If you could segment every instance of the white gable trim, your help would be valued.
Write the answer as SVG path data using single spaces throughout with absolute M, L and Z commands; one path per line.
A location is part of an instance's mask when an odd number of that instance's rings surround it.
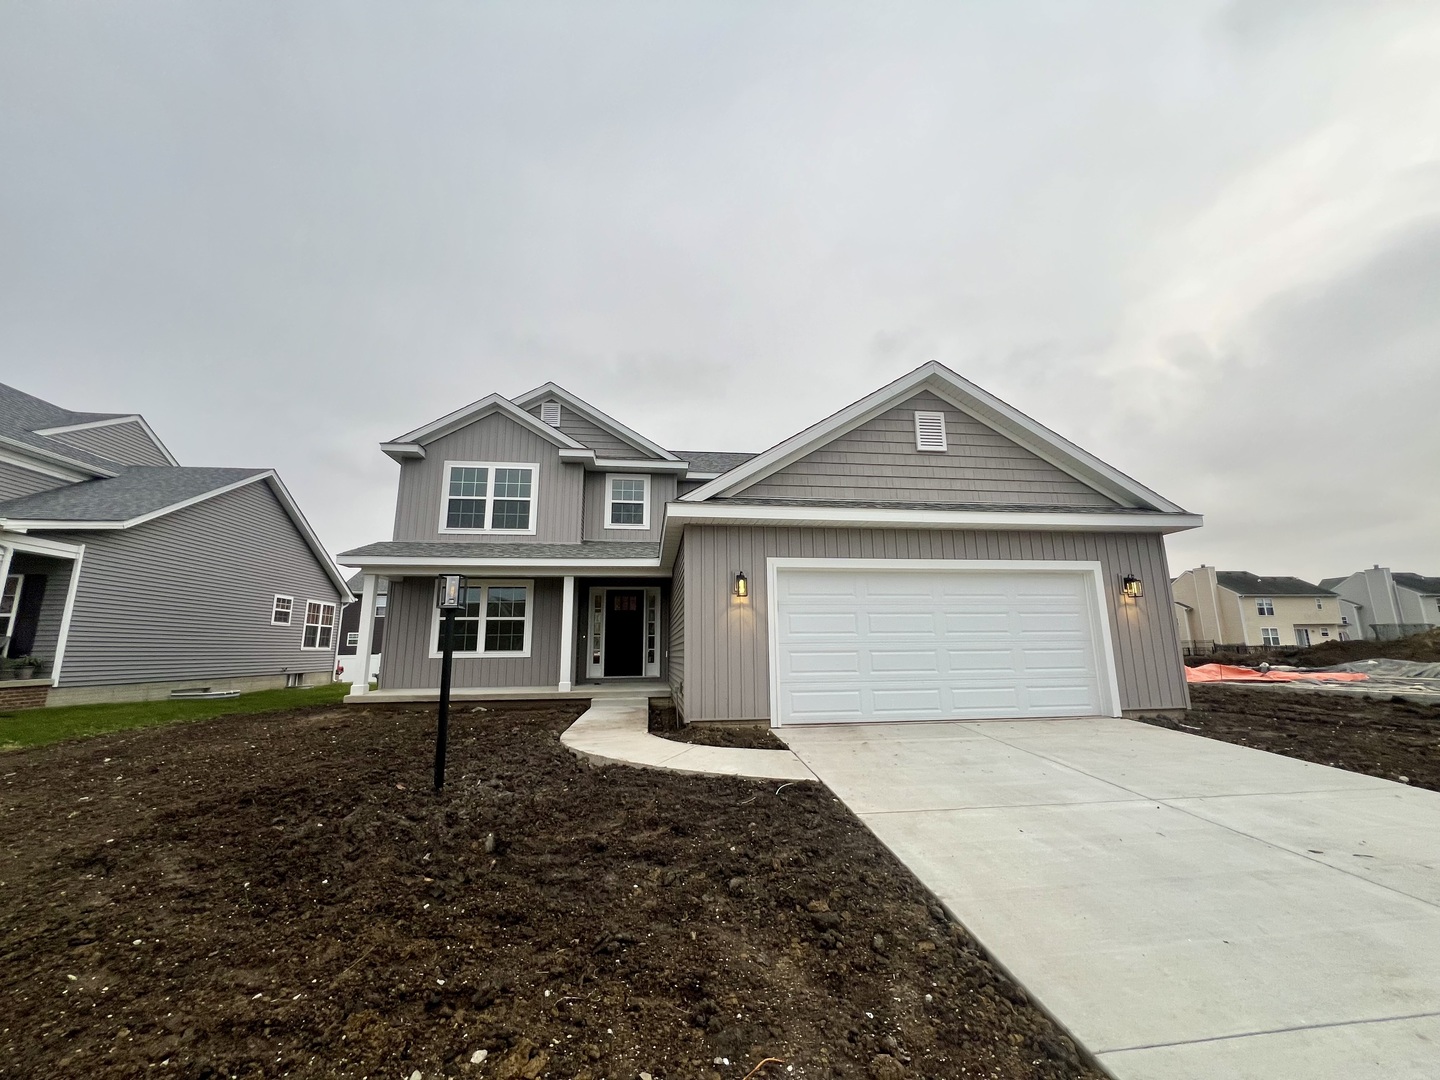
M 520 408 L 525 409 L 537 402 L 549 398 L 558 400 L 602 429 L 639 450 L 649 453 L 662 460 L 675 461 L 679 459 L 674 455 L 553 382 L 547 383 L 512 399 Z
M 38 461 L 4 451 L 0 451 L 0 462 L 17 466 L 35 474 L 72 483 L 84 482 L 95 478 L 91 474 L 74 471 L 58 466 L 42 464 Z
M 493 413 L 500 413 L 560 448 L 587 450 L 583 445 L 520 408 L 513 402 L 497 394 L 493 394 L 381 445 L 382 450 L 397 460 L 424 456 L 423 446 Z
M 51 450 L 39 448 L 27 443 L 5 436 L 0 436 L 0 443 L 9 448 L 23 455 L 54 463 L 77 470 L 87 479 L 99 477 L 112 478 L 119 474 L 114 471 L 86 463 Z
M 135 414 L 79 424 L 36 430 L 36 434 L 50 436 L 125 424 L 135 424 L 141 427 L 146 435 L 172 466 L 179 466 L 178 462 L 141 415 Z
M 937 362 L 931 361 L 695 490 L 680 496 L 680 502 L 702 502 L 716 496 L 734 495 L 927 389 L 959 410 L 994 429 L 1099 492 L 1127 507 L 1148 508 L 1167 513 L 1184 513 L 1183 509 L 1072 443 Z

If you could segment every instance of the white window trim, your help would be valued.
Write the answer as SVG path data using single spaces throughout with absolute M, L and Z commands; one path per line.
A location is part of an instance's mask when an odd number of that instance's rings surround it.
M 1256 597 L 1256 607 L 1257 615 L 1264 617 L 1273 617 L 1275 613 L 1273 598 Z M 1267 606 L 1270 610 L 1264 610 Z
M 440 505 L 438 524 L 438 531 L 443 534 L 535 535 L 538 515 L 539 463 L 530 462 L 452 461 L 447 459 L 444 464 L 441 480 Z M 527 469 L 531 471 L 531 481 L 529 527 L 525 529 L 453 528 L 447 526 L 451 470 L 455 468 L 484 468 L 488 470 L 486 488 L 484 520 L 488 523 L 492 518 L 495 495 L 494 477 L 496 469 Z
M 1277 646 L 1281 644 L 1280 632 L 1278 627 L 1261 627 L 1262 646 Z M 1274 642 L 1266 640 L 1267 633 L 1274 635 Z
M 302 651 L 332 651 L 336 647 L 338 624 L 338 612 L 337 605 L 330 601 L 308 599 L 304 600 L 305 608 L 302 615 L 300 647 Z M 312 624 L 308 620 L 308 608 L 312 603 L 319 606 L 322 620 L 326 608 L 330 608 L 331 620 L 329 625 L 331 640 L 325 644 L 319 644 L 320 631 L 326 628 L 324 622 Z M 305 629 L 312 625 L 317 626 L 317 645 L 308 645 L 304 644 Z
M 660 662 L 665 653 L 660 606 L 660 588 L 653 586 L 617 585 L 591 586 L 584 615 L 587 679 L 594 680 L 634 678 L 638 676 L 608 676 L 604 674 L 608 633 L 608 592 L 642 590 L 645 594 L 645 609 L 642 621 L 642 653 L 643 673 L 639 678 L 659 678 Z M 656 654 L 653 662 L 646 659 L 649 617 L 653 610 L 656 622 Z M 600 624 L 598 629 L 598 646 L 592 635 L 597 633 L 593 620 L 597 597 L 600 602 Z
M 605 518 L 603 527 L 607 529 L 624 530 L 648 530 L 650 525 L 651 477 L 647 474 L 638 475 L 633 474 L 607 473 L 605 477 Z M 617 524 L 612 521 L 615 502 L 613 495 L 613 483 L 615 479 L 642 480 L 643 486 L 642 521 L 638 523 Z M 621 500 L 628 503 L 630 500 Z
M 282 594 L 274 594 L 272 601 L 272 613 L 271 626 L 291 627 L 295 625 L 293 618 L 295 611 L 295 597 Z M 290 605 L 289 612 L 289 618 L 285 621 L 277 620 L 278 608 L 278 602 L 282 600 L 288 601 Z
M 916 447 L 917 452 L 932 453 L 948 452 L 948 437 L 946 415 L 943 411 L 925 410 L 915 410 L 914 415 Z M 922 424 L 927 421 L 939 421 L 939 445 L 925 445 L 922 436 Z
M 483 588 L 487 591 L 482 599 L 480 622 L 476 651 L 454 651 L 453 657 L 467 659 L 522 659 L 531 657 L 533 623 L 535 603 L 534 579 L 466 579 L 466 588 Z M 484 651 L 484 640 L 485 607 L 488 603 L 488 589 L 492 587 L 523 587 L 526 591 L 526 600 L 524 622 L 524 648 L 520 651 L 488 652 Z M 434 607 L 430 643 L 430 659 L 441 659 L 440 638 L 443 612 Z
M 8 653 L 9 638 L 13 636 L 14 627 L 18 617 L 19 605 L 24 591 L 25 575 L 20 573 L 6 574 L 4 581 L 0 585 L 8 584 L 8 580 L 12 578 L 17 581 L 14 603 L 11 610 L 8 614 L 0 614 L 0 640 L 4 640 L 4 653 Z

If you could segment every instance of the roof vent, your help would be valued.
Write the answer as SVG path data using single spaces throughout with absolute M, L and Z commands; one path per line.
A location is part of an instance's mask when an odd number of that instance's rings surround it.
M 559 427 L 561 418 L 561 407 L 558 401 L 543 401 L 540 414 L 542 422 L 553 427 Z
M 916 411 L 914 415 L 915 420 L 916 448 L 920 451 L 936 451 L 943 452 L 947 450 L 945 416 L 944 412 Z

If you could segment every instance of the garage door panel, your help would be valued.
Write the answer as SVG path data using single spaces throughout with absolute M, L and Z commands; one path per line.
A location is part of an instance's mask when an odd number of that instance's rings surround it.
M 781 723 L 1085 715 L 1103 711 L 1103 695 L 1089 572 L 971 571 L 961 569 L 808 571 L 780 568 L 775 579 L 777 692 Z

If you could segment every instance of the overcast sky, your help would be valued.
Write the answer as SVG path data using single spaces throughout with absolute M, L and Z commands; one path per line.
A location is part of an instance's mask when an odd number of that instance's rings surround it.
M 514 395 L 551 378 L 668 447 L 759 451 L 928 359 L 939 360 L 1206 519 L 1206 528 L 1170 539 L 1172 571 L 1204 563 L 1315 579 L 1375 564 L 1440 575 L 1440 3 L 1302 0 L 923 3 L 386 3 L 0 2 L 0 380 L 75 410 L 143 412 L 184 465 L 276 466 L 332 552 L 390 536 L 397 468 L 375 445 L 493 391 Z

